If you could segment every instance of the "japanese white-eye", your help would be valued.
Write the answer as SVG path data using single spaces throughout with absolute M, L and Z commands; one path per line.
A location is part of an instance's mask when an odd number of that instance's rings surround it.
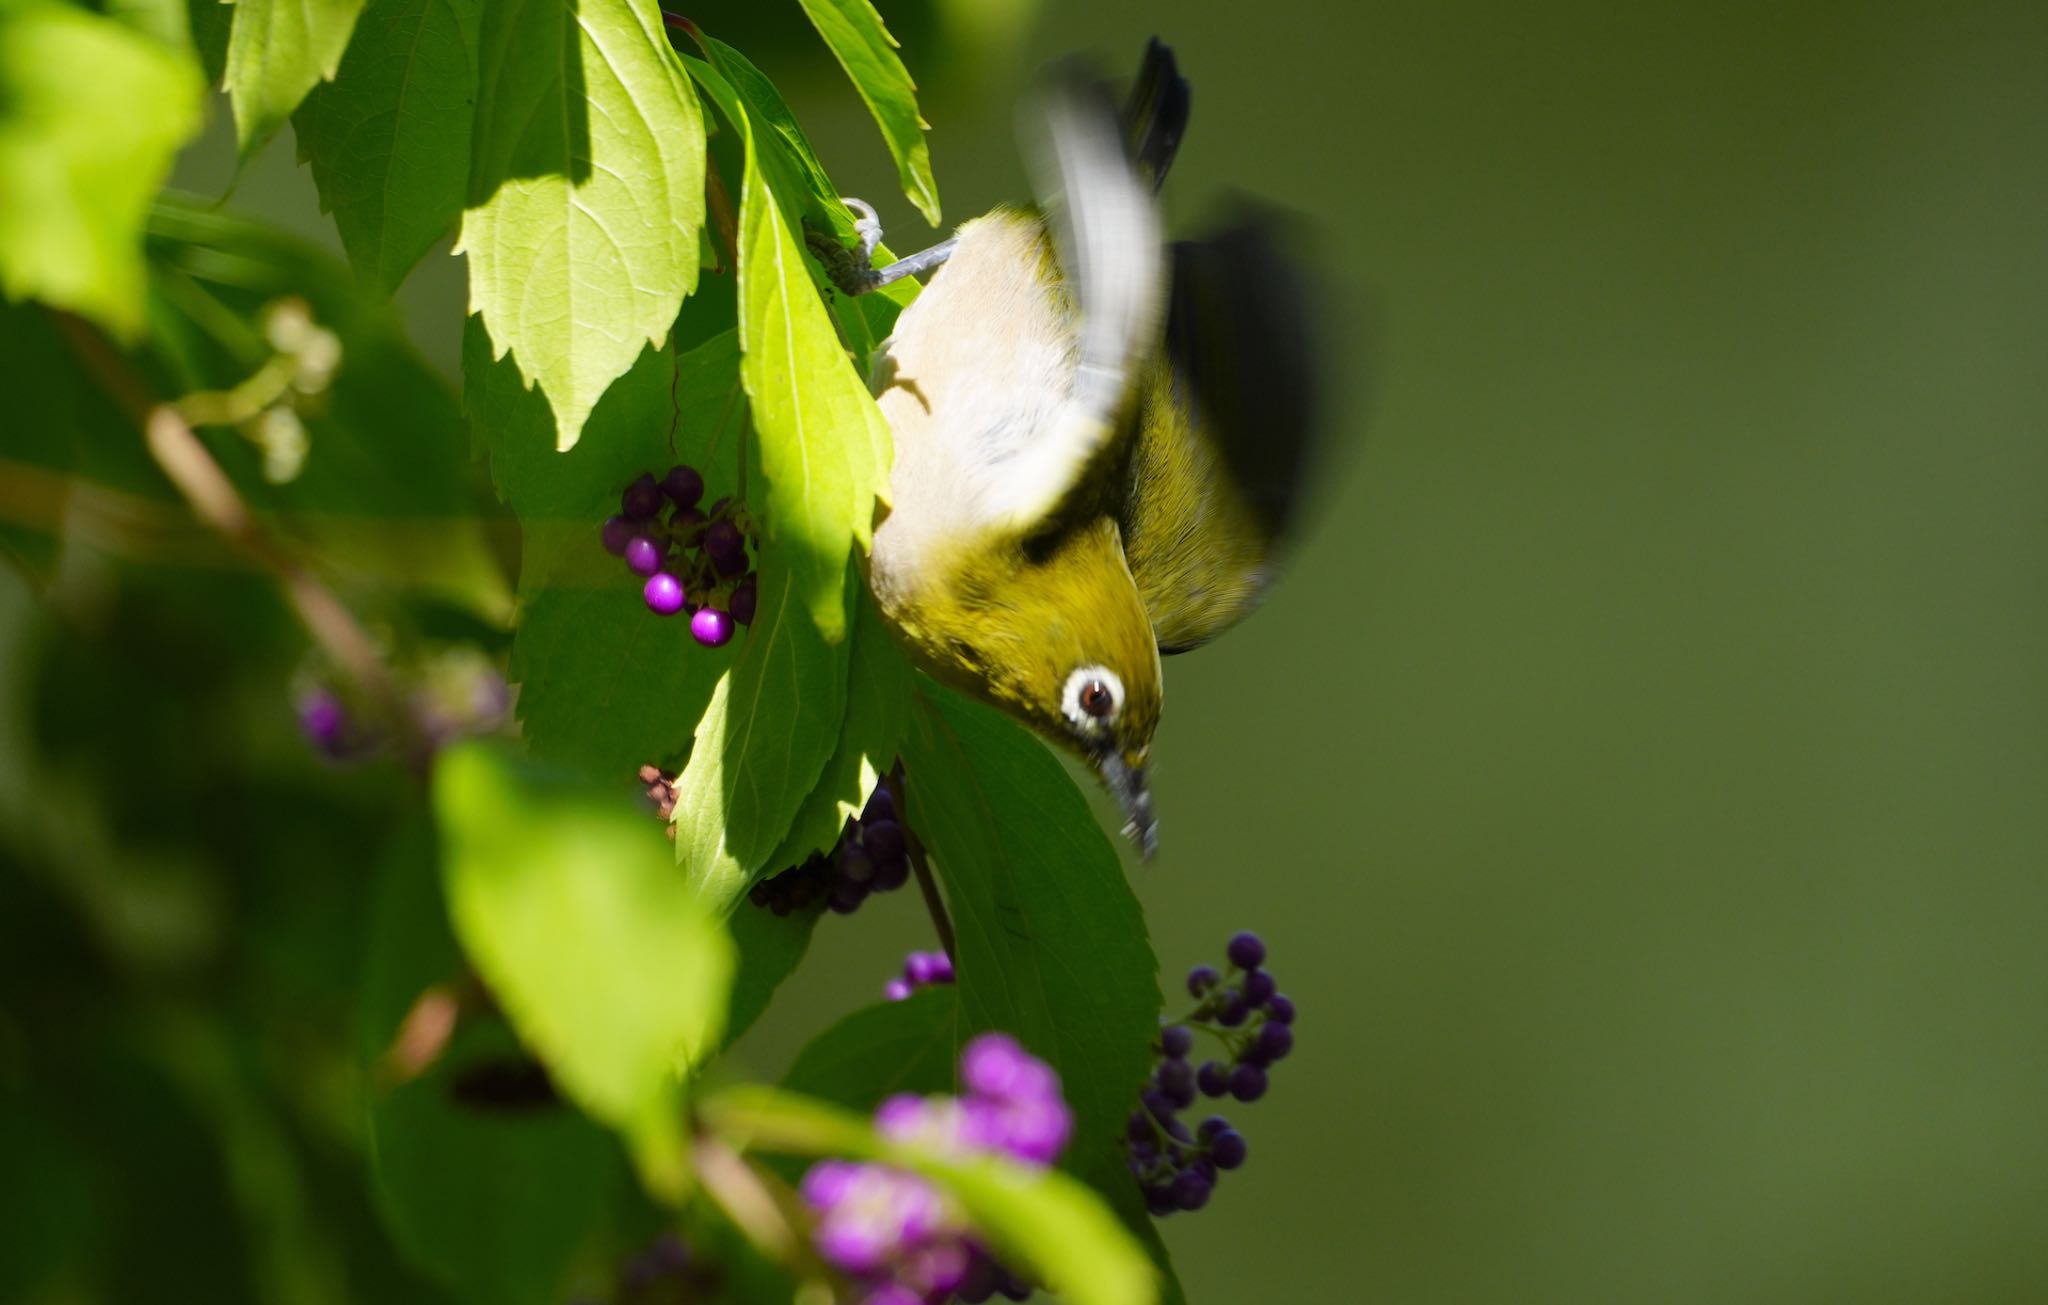
M 1311 334 L 1303 285 L 1265 217 L 1249 217 L 1206 239 L 1165 246 L 1153 198 L 1188 122 L 1189 94 L 1169 50 L 1154 40 L 1122 115 L 1097 82 L 1071 74 L 1054 81 L 1040 103 L 1045 148 L 1035 170 L 1038 210 L 1000 209 L 964 224 L 950 242 L 882 270 L 835 277 L 854 290 L 937 267 L 879 352 L 873 383 L 896 446 L 886 509 L 877 522 L 867 578 L 880 610 L 913 657 L 932 675 L 994 704 L 1094 765 L 1121 805 L 1143 854 L 1152 855 L 1159 837 L 1145 774 L 1162 703 L 1161 655 L 1200 645 L 1240 619 L 1260 600 L 1301 480 L 1313 412 Z

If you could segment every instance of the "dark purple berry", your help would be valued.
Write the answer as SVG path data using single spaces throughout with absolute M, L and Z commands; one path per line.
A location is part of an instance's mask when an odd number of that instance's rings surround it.
M 1164 1091 L 1156 1087 L 1148 1087 L 1140 1093 L 1141 1104 L 1156 1118 L 1163 1121 L 1172 1117 L 1175 1107 Z
M 1210 1143 L 1210 1157 L 1219 1169 L 1232 1170 L 1242 1165 L 1247 1155 L 1247 1148 L 1243 1135 L 1227 1128 L 1215 1136 Z
M 1260 1030 L 1253 1047 L 1258 1052 L 1264 1063 L 1270 1063 L 1283 1059 L 1291 1051 L 1294 1041 L 1291 1028 L 1285 1024 L 1268 1022 Z
M 1230 1074 L 1230 1094 L 1239 1101 L 1249 1103 L 1262 1097 L 1267 1090 L 1268 1078 L 1265 1070 L 1253 1064 L 1239 1064 Z
M 1148 1212 L 1156 1217 L 1170 1215 L 1179 1209 L 1172 1196 L 1170 1187 L 1153 1186 L 1145 1189 L 1145 1199 Z
M 706 607 L 700 609 L 691 619 L 691 632 L 696 641 L 705 647 L 716 648 L 730 641 L 734 632 L 734 622 L 730 615 L 715 608 Z
M 1275 995 L 1276 985 L 1270 973 L 1263 970 L 1254 970 L 1246 975 L 1242 987 L 1244 999 L 1253 1006 L 1261 1005 Z
M 1173 1180 L 1171 1192 L 1176 1207 L 1183 1211 L 1193 1211 L 1202 1208 L 1208 1201 L 1211 1190 L 1210 1184 L 1198 1172 L 1184 1171 Z
M 866 884 L 875 878 L 876 868 L 875 862 L 857 845 L 850 843 L 842 843 L 837 858 L 838 872 L 845 879 L 858 884 Z
M 680 464 L 670 468 L 661 482 L 661 489 L 678 510 L 693 508 L 701 499 L 706 486 L 701 475 L 692 467 Z
M 827 904 L 834 913 L 849 914 L 856 910 L 868 894 L 864 885 L 848 880 L 837 880 L 833 884 L 827 898 Z
M 1193 1041 L 1192 1033 L 1186 1026 L 1174 1025 L 1163 1030 L 1160 1037 L 1161 1048 L 1164 1055 L 1174 1060 L 1184 1060 L 1191 1050 Z
M 859 819 L 864 823 L 873 820 L 889 820 L 895 818 L 895 804 L 889 788 L 878 785 L 871 793 Z
M 1223 993 L 1214 1017 L 1216 1022 L 1225 1027 L 1237 1027 L 1244 1024 L 1250 1013 L 1250 1007 L 1241 993 L 1234 989 L 1226 989 Z
M 637 524 L 623 516 L 615 515 L 606 519 L 601 528 L 601 541 L 606 551 L 616 556 L 623 556 L 628 543 L 634 536 Z
M 660 545 L 646 535 L 635 535 L 626 544 L 623 555 L 629 569 L 642 576 L 650 576 L 660 570 L 663 560 L 663 553 Z
M 1195 1091 L 1195 1073 L 1185 1060 L 1168 1060 L 1161 1063 L 1155 1075 L 1159 1088 L 1176 1107 L 1185 1108 L 1193 1103 Z
M 1227 1094 L 1229 1087 L 1229 1071 L 1217 1061 L 1211 1060 L 1203 1063 L 1196 1075 L 1196 1083 L 1202 1093 L 1210 1097 L 1219 1098 Z
M 1219 1115 L 1211 1115 L 1202 1120 L 1197 1130 L 1197 1138 L 1204 1143 L 1208 1143 L 1230 1129 L 1228 1120 Z
M 1269 1019 L 1283 1025 L 1291 1025 L 1295 1017 L 1294 1003 L 1285 994 L 1276 994 L 1266 1004 L 1266 1009 Z
M 750 625 L 757 611 L 758 593 L 755 580 L 751 576 L 744 580 L 734 589 L 728 602 L 728 610 L 736 622 L 742 625 Z
M 1155 1137 L 1155 1127 L 1145 1110 L 1134 1110 L 1127 1119 L 1127 1137 L 1133 1145 L 1151 1145 Z
M 1227 955 L 1233 964 L 1244 970 L 1253 970 L 1265 960 L 1266 948 L 1262 941 L 1255 933 L 1244 931 L 1236 934 L 1230 939 L 1227 949 Z
M 743 548 L 731 555 L 711 555 L 713 567 L 720 576 L 729 577 L 744 573 L 750 566 Z
M 876 818 L 863 821 L 861 841 L 871 856 L 879 862 L 902 856 L 906 850 L 902 827 L 895 820 Z
M 1221 978 L 1220 974 L 1214 967 L 1206 965 L 1198 965 L 1189 972 L 1187 980 L 1187 988 L 1191 996 L 1199 998 L 1205 995 L 1214 988 Z
M 660 509 L 662 494 L 651 473 L 644 473 L 625 488 L 621 496 L 622 515 L 632 520 L 639 521 L 651 518 Z
M 666 572 L 658 572 L 648 578 L 643 587 L 643 598 L 648 608 L 660 616 L 674 615 L 682 609 L 685 599 L 683 586 L 678 578 Z
M 702 527 L 708 519 L 701 510 L 694 508 L 675 511 L 671 517 L 671 526 L 680 531 L 687 531 Z
M 705 551 L 716 562 L 735 557 L 744 557 L 744 539 L 737 527 L 730 520 L 716 520 L 705 532 L 703 543 Z
M 876 870 L 875 887 L 877 891 L 892 891 L 902 887 L 910 877 L 911 869 L 908 858 L 899 856 L 888 861 L 879 863 Z

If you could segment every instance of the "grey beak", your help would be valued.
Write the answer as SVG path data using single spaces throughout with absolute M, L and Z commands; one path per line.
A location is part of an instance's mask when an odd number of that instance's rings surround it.
M 1143 766 L 1131 764 L 1114 750 L 1098 755 L 1097 766 L 1107 786 L 1127 817 L 1124 831 L 1137 845 L 1143 858 L 1149 861 L 1156 853 L 1158 845 L 1158 828 Z

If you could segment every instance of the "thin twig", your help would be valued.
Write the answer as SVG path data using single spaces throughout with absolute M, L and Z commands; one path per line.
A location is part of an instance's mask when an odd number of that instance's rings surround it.
M 915 834 L 910 823 L 902 768 L 900 762 L 882 782 L 890 791 L 905 838 L 907 852 L 924 901 L 945 954 L 957 969 L 958 962 L 956 938 L 949 914 L 931 871 L 925 847 Z
M 400 754 L 416 773 L 424 773 L 430 751 L 373 641 L 333 591 L 290 556 L 254 519 L 239 493 L 175 404 L 156 400 L 141 377 L 94 326 L 73 315 L 56 311 L 51 316 L 85 367 L 142 430 L 148 451 L 200 520 L 276 578 L 301 623 L 334 663 L 364 691 L 392 727 Z
M 700 1135 L 695 1142 L 695 1168 L 706 1192 L 748 1240 L 768 1256 L 813 1278 L 829 1279 L 831 1273 L 803 1233 L 794 1198 L 725 1142 L 707 1135 Z

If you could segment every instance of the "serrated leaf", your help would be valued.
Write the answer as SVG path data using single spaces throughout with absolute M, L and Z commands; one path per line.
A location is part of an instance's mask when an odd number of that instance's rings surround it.
M 924 132 L 929 128 L 919 113 L 915 97 L 916 88 L 896 52 L 897 44 L 870 0 L 801 0 L 803 8 L 873 114 L 895 161 L 903 192 L 932 226 L 939 225 L 941 212 Z
M 952 1196 L 1005 1263 L 1022 1266 L 1072 1305 L 1149 1305 L 1159 1299 L 1156 1275 L 1144 1252 L 1094 1191 L 1057 1170 L 1041 1171 L 990 1156 L 961 1158 L 879 1138 L 865 1120 L 834 1107 L 782 1090 L 750 1086 L 726 1090 L 702 1103 L 702 1112 L 714 1129 L 761 1148 L 813 1156 L 845 1156 L 878 1161 L 919 1173 Z
M 496 359 L 510 352 L 522 375 L 546 394 L 555 419 L 559 449 L 573 448 L 587 416 L 611 382 L 629 369 L 645 345 L 660 343 L 697 280 L 706 144 L 696 96 L 671 56 L 654 0 L 507 0 L 485 7 L 469 198 L 456 248 L 470 259 L 470 306 L 482 317 Z
M 889 1095 L 902 1092 L 928 1094 L 955 1091 L 957 1078 L 958 997 L 951 985 L 935 985 L 918 990 L 902 1001 L 884 1001 L 853 1012 L 821 1032 L 800 1051 L 781 1084 L 786 1090 L 867 1113 Z
M 228 38 L 224 77 L 236 124 L 239 149 L 245 159 L 270 138 L 318 82 L 334 78 L 365 0 L 236 0 Z
M 954 923 L 962 1037 L 987 1028 L 1003 1028 L 1060 1072 L 1076 1130 L 1062 1165 L 1094 1186 L 1151 1246 L 1172 1297 L 1179 1291 L 1122 1156 L 1120 1138 L 1149 1070 L 1162 1000 L 1144 918 L 1110 843 L 1074 782 L 1042 742 L 1001 713 L 921 678 L 903 743 L 905 819 L 928 848 Z
M 33 298 L 92 318 L 126 341 L 138 337 L 143 326 L 144 272 L 141 234 L 149 200 L 168 175 L 176 151 L 199 127 L 203 81 L 193 58 L 118 23 L 67 5 L 30 3 L 0 7 L 0 290 L 10 299 Z
M 850 645 L 847 704 L 838 744 L 819 779 L 799 809 L 788 834 L 765 864 L 770 873 L 801 864 L 814 851 L 829 849 L 838 841 L 847 821 L 860 813 L 880 779 L 894 764 L 907 718 L 913 676 L 910 664 L 887 631 L 863 587 L 854 598 L 854 623 L 848 641 Z
M 310 164 L 323 209 L 332 213 L 350 261 L 365 282 L 391 291 L 460 217 L 466 193 L 482 0 L 368 0 L 334 82 L 316 87 L 293 116 L 300 156 Z
M 734 650 L 706 650 L 691 640 L 686 619 L 655 617 L 641 600 L 640 580 L 600 546 L 600 524 L 618 509 L 621 489 L 643 471 L 661 475 L 672 462 L 688 462 L 703 472 L 712 498 L 731 492 L 746 422 L 735 334 L 729 330 L 677 359 L 665 350 L 646 349 L 630 371 L 614 383 L 589 417 L 585 439 L 567 454 L 555 451 L 555 424 L 541 395 L 524 387 L 510 359 L 494 360 L 480 324 L 472 317 L 464 341 L 465 398 L 472 427 L 490 455 L 494 483 L 521 522 L 520 612 L 513 645 L 511 676 L 520 686 L 518 712 L 532 753 L 623 788 L 643 763 L 671 768 L 682 759 L 714 685 L 734 661 Z
M 889 430 L 867 387 L 843 348 L 761 167 L 756 130 L 748 129 L 740 225 L 741 376 L 752 405 L 766 490 L 762 506 L 771 548 L 785 556 L 804 606 L 826 641 L 841 641 L 846 630 L 845 581 L 853 544 L 870 547 L 875 503 L 884 488 L 892 454 Z
M 657 826 L 624 802 L 608 802 L 520 771 L 503 753 L 486 744 L 465 744 L 441 752 L 435 769 L 433 803 L 441 835 L 442 873 L 455 935 L 526 1044 L 543 1059 L 556 1086 L 595 1118 L 621 1131 L 632 1145 L 644 1179 L 656 1194 L 673 1201 L 686 1183 L 680 1070 L 716 1043 L 732 969 L 730 939 L 697 904 L 671 864 Z
M 788 567 L 772 549 L 764 554 L 759 570 L 757 615 L 732 670 L 719 682 L 698 725 L 689 762 L 674 784 L 676 860 L 701 902 L 720 916 L 733 910 L 788 833 L 800 807 L 815 786 L 838 741 L 846 704 L 849 647 L 845 641 L 828 645 L 800 606 Z

